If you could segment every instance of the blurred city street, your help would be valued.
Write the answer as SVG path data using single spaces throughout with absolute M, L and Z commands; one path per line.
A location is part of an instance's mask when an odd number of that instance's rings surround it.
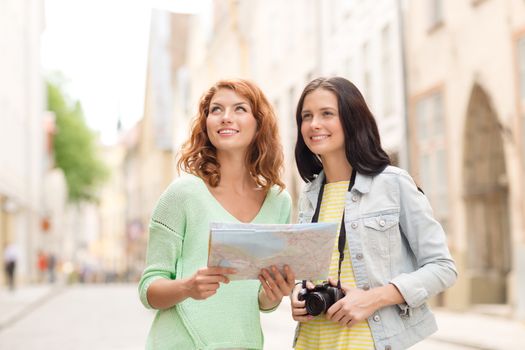
M 98 0 L 0 0 L 0 239 L 0 350 L 35 349 L 143 349 L 154 314 L 139 303 L 136 283 L 144 272 L 152 213 L 162 193 L 180 175 L 176 162 L 188 137 L 204 91 L 221 79 L 248 79 L 260 87 L 276 115 L 284 161 L 280 177 L 292 199 L 291 223 L 298 222 L 300 197 L 305 185 L 298 171 L 295 157 L 297 138 L 301 133 L 301 110 L 297 107 L 306 84 L 319 77 L 339 76 L 351 81 L 361 92 L 377 124 L 380 141 L 392 164 L 407 171 L 424 191 L 435 218 L 442 226 L 459 275 L 455 285 L 430 299 L 440 330 L 412 350 L 525 349 L 525 1 L 382 0 L 374 1 L 328 0 L 175 0 L 156 1 Z M 291 349 L 295 328 L 286 299 L 276 312 L 261 315 L 267 349 Z
M 26 287 L 11 293 L 4 290 L 0 291 L 0 348 L 14 350 L 48 349 L 61 350 L 78 350 L 143 349 L 145 341 L 154 313 L 143 308 L 138 299 L 136 286 L 132 284 L 115 284 L 113 285 L 81 285 L 69 287 L 52 287 L 48 286 Z M 525 343 L 525 325 L 502 318 L 489 317 L 472 313 L 457 314 L 438 310 L 436 313 L 440 330 L 430 338 L 411 348 L 417 350 L 465 350 L 469 349 L 488 350 L 522 350 Z M 261 315 L 265 339 L 265 349 L 291 349 L 295 325 L 289 314 L 289 300 L 284 298 L 282 305 L 275 312 Z

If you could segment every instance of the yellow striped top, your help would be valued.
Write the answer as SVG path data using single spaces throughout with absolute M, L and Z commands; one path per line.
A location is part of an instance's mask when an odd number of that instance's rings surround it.
M 367 320 L 362 321 L 351 328 L 341 326 L 340 324 L 326 319 L 324 313 L 307 322 L 301 323 L 295 348 L 296 350 L 311 349 L 374 349 L 374 343 L 370 329 Z M 349 181 L 342 181 L 326 184 L 325 186 L 319 216 L 319 222 L 336 222 L 340 225 L 344 209 L 345 199 L 345 195 L 348 189 Z M 342 263 L 341 272 L 341 283 L 351 287 L 356 287 L 354 274 L 352 268 L 351 260 L 348 253 L 348 245 L 346 242 L 345 249 L 345 257 Z M 336 238 L 329 272 L 329 276 L 337 281 L 339 255 L 338 246 L 338 238 Z M 317 284 L 322 281 L 316 281 Z

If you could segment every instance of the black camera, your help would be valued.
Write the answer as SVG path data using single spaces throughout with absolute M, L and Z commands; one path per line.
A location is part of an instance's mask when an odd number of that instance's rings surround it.
M 305 301 L 305 305 L 308 315 L 316 316 L 327 311 L 333 304 L 344 297 L 344 293 L 342 289 L 330 285 L 330 284 L 326 282 L 315 286 L 314 289 L 309 290 L 304 288 L 299 292 L 298 296 L 298 300 Z

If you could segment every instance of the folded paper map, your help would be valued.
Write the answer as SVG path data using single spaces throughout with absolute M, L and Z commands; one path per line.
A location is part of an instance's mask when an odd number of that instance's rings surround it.
M 289 265 L 295 274 L 296 280 L 326 280 L 337 233 L 337 223 L 278 224 L 210 223 L 210 238 L 208 262 L 208 266 L 234 267 L 238 273 L 228 276 L 232 280 L 257 279 L 261 269 L 274 265 L 283 273 L 283 265 Z

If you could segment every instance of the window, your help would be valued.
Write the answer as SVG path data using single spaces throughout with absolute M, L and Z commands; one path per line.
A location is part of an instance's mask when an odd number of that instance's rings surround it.
M 328 9 L 330 21 L 330 30 L 332 34 L 336 32 L 339 24 L 339 18 L 340 12 L 338 0 L 331 0 L 329 3 Z
M 181 66 L 177 71 L 176 75 L 177 89 L 176 88 L 177 95 L 176 99 L 178 104 L 188 120 L 191 118 L 192 111 L 191 98 L 191 79 L 189 79 L 189 69 L 185 66 Z
M 342 10 L 344 14 L 345 19 L 346 18 L 350 17 L 351 13 L 352 6 L 354 2 L 354 0 L 342 0 Z
M 471 5 L 475 7 L 483 3 L 484 2 L 486 1 L 484 0 L 471 0 Z
M 518 40 L 517 46 L 517 52 L 518 56 L 517 60 L 518 64 L 518 69 L 519 89 L 520 89 L 519 93 L 521 105 L 520 113 L 521 115 L 521 127 L 522 149 L 522 157 L 524 157 L 523 163 L 525 164 L 525 36 Z
M 369 44 L 364 42 L 362 49 L 363 61 L 363 75 L 364 93 L 367 104 L 371 107 L 372 101 L 372 85 L 371 68 L 371 64 L 370 60 L 371 60 Z
M 314 78 L 314 73 L 315 72 L 312 71 L 308 72 L 306 76 L 306 80 L 305 84 L 307 84 L 311 82 Z
M 348 58 L 345 64 L 346 70 L 345 75 L 346 73 L 346 78 L 351 81 L 352 81 L 353 75 L 353 60 L 352 58 Z
M 444 110 L 443 105 L 443 100 L 441 92 L 436 92 L 426 96 L 417 102 L 415 111 L 416 125 L 416 133 L 419 170 L 421 183 L 417 184 L 422 188 L 429 199 L 432 205 L 436 219 L 445 227 L 448 216 L 448 197 L 447 160 Z
M 429 30 L 433 30 L 435 28 L 440 26 L 443 22 L 443 1 L 441 0 L 427 0 L 428 12 Z
M 392 114 L 394 105 L 394 94 L 392 60 L 391 39 L 392 41 L 390 24 L 387 24 L 383 29 L 381 35 L 381 40 L 382 50 L 381 54 L 382 76 L 382 84 L 383 112 L 384 118 Z
M 525 102 L 525 37 L 523 37 L 519 39 L 518 44 L 518 59 L 519 79 L 520 93 L 519 91 L 521 101 L 523 105 Z
M 289 131 L 288 139 L 290 144 L 289 146 L 291 150 L 293 155 L 293 151 L 297 137 L 297 131 L 296 114 L 295 116 L 296 110 L 296 101 L 299 99 L 296 96 L 295 88 L 291 86 L 288 92 L 289 109 L 289 113 L 285 116 L 287 119 L 290 126 Z

